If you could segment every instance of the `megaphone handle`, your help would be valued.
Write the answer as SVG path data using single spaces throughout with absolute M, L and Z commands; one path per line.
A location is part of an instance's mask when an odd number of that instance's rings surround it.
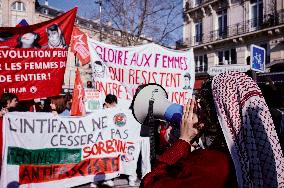
M 155 140 L 155 134 L 156 128 L 154 122 L 155 124 L 153 113 L 153 106 L 154 102 L 153 100 L 149 100 L 149 103 L 148 112 L 144 122 L 141 128 L 143 129 L 144 126 L 144 131 L 144 133 L 147 126 L 148 131 L 148 135 L 150 139 L 150 158 L 151 164 L 156 158 Z M 141 130 L 140 135 L 141 133 L 143 130 Z
M 148 116 L 149 135 L 150 139 L 150 156 L 151 164 L 154 160 L 155 162 L 156 156 L 156 150 L 155 146 L 156 148 L 155 141 L 155 129 L 153 112 L 153 108 L 154 100 L 149 100 L 149 105 L 148 112 L 147 116 Z
M 156 143 L 155 134 L 155 129 L 156 131 L 155 127 L 151 126 L 153 127 L 150 127 L 149 131 L 150 141 L 150 160 L 152 165 L 155 160 L 156 158 L 156 145 L 155 141 Z

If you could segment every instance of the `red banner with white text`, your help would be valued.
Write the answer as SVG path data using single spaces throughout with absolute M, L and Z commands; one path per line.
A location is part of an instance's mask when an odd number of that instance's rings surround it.
M 0 94 L 7 92 L 14 93 L 18 96 L 20 100 L 27 100 L 36 98 L 40 98 L 52 96 L 60 94 L 64 78 L 64 74 L 66 66 L 67 54 L 77 10 L 77 8 L 75 8 L 51 20 L 37 24 L 20 28 L 9 27 L 5 28 L 0 28 Z

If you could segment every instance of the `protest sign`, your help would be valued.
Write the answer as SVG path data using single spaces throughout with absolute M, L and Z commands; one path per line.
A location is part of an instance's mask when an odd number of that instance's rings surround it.
M 137 87 L 141 84 L 154 83 L 162 85 L 166 90 L 168 92 L 169 100 L 175 103 L 184 104 L 186 103 L 188 98 L 191 98 L 195 79 L 194 70 L 195 70 L 192 50 L 184 51 L 170 50 L 153 43 L 131 47 L 120 47 L 102 43 L 88 38 L 88 42 L 91 55 L 91 60 L 93 75 L 93 79 L 95 88 L 101 91 L 105 95 L 111 93 L 118 97 L 118 104 L 121 106 L 129 106 Z
M 85 106 L 86 112 L 91 112 L 95 110 L 101 109 L 103 106 L 103 100 L 101 96 L 101 92 L 98 90 L 89 88 L 85 88 Z
M 8 113 L 4 118 L 4 123 L 3 127 L 4 135 L 4 152 L 1 175 L 1 182 L 0 187 L 8 187 L 12 185 L 20 185 L 20 187 L 39 188 L 58 188 L 75 186 L 90 182 L 106 179 L 110 179 L 115 177 L 122 172 L 126 174 L 136 173 L 137 162 L 140 149 L 139 144 L 140 126 L 129 111 L 113 108 L 111 109 L 99 110 L 84 117 L 67 117 L 55 116 L 51 113 L 41 113 L 19 112 Z M 126 163 L 127 168 L 123 167 Z
M 14 93 L 18 96 L 20 100 L 25 100 L 52 96 L 60 94 L 62 87 L 66 65 L 68 48 L 70 41 L 71 35 L 76 14 L 78 8 L 74 8 L 68 12 L 54 19 L 37 24 L 18 28 L 0 28 L 0 93 L 7 92 Z

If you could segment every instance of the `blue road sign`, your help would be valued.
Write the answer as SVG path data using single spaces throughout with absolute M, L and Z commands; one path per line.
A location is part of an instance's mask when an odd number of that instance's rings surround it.
M 251 69 L 258 72 L 265 72 L 265 58 L 266 50 L 263 48 L 259 46 L 255 45 L 251 45 L 250 50 L 250 59 Z

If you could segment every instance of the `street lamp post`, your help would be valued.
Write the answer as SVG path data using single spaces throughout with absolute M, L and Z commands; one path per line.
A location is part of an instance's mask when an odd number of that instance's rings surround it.
M 94 3 L 99 4 L 99 21 L 100 27 L 99 40 L 102 41 L 102 24 L 101 20 L 102 8 L 102 0 L 99 0 Z

